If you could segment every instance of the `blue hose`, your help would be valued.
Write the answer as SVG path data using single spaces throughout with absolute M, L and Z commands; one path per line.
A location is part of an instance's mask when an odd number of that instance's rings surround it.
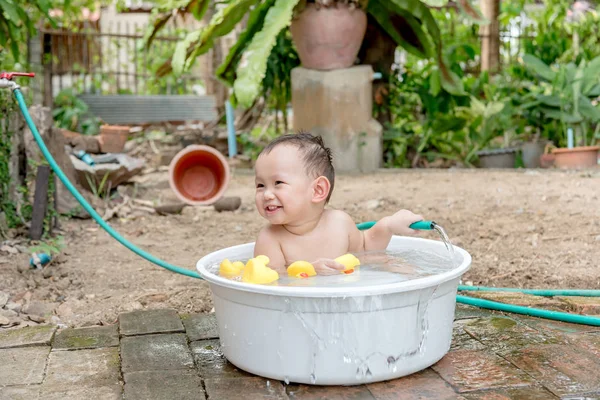
M 172 265 L 148 253 L 129 242 L 105 222 L 71 183 L 55 161 L 42 139 L 29 113 L 23 96 L 19 88 L 15 88 L 13 92 L 22 113 L 42 153 L 57 176 L 69 191 L 97 223 L 117 241 L 136 254 L 149 261 L 170 271 L 194 278 L 203 279 L 197 272 Z M 556 312 L 501 303 L 458 295 L 456 302 L 496 310 L 535 316 L 543 318 L 588 325 L 600 326 L 600 318 Z M 568 296 L 600 296 L 600 291 L 588 290 L 544 290 L 474 287 L 461 285 L 458 290 L 502 291 L 519 292 L 551 296 L 559 295 Z M 374 221 L 357 224 L 357 227 L 362 230 L 368 229 L 374 225 Z M 424 228 L 415 226 L 415 230 Z

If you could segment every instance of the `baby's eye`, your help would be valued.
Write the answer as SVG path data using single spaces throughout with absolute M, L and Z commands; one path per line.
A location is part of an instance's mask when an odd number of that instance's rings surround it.
M 257 188 L 261 188 L 265 186 L 262 184 L 257 184 L 256 186 Z
M 285 182 L 281 181 L 277 181 L 276 180 L 275 185 L 282 184 Z

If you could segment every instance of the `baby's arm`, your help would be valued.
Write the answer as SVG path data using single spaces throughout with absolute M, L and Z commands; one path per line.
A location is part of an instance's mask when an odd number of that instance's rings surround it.
M 365 231 L 359 231 L 355 226 L 350 231 L 350 251 L 368 251 L 385 250 L 390 242 L 392 235 L 407 235 L 414 234 L 417 232 L 409 227 L 413 223 L 422 220 L 422 216 L 413 213 L 407 210 L 401 210 L 391 216 L 384 217 L 380 220 L 372 227 Z
M 268 256 L 270 261 L 268 266 L 280 272 L 285 271 L 285 258 L 282 252 L 279 242 L 270 227 L 265 227 L 260 231 L 254 247 L 254 257 L 261 255 Z

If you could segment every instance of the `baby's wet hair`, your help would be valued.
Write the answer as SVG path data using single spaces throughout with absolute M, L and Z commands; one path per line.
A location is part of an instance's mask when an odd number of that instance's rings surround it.
M 332 153 L 330 148 L 326 147 L 321 136 L 316 136 L 304 130 L 300 130 L 295 134 L 288 134 L 280 136 L 272 141 L 262 150 L 260 154 L 268 154 L 277 146 L 285 144 L 297 147 L 303 155 L 303 160 L 307 169 L 307 173 L 315 178 L 320 176 L 324 176 L 329 180 L 331 187 L 325 203 L 328 203 L 334 188 L 335 173 L 332 161 Z

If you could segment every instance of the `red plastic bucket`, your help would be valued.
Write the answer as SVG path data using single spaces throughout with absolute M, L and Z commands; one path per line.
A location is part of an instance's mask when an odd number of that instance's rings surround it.
M 218 151 L 211 147 L 202 145 L 190 145 L 176 154 L 169 166 L 169 181 L 171 188 L 180 200 L 191 205 L 209 205 L 214 203 L 222 196 L 228 185 L 230 178 L 230 172 L 228 163 L 224 156 Z

